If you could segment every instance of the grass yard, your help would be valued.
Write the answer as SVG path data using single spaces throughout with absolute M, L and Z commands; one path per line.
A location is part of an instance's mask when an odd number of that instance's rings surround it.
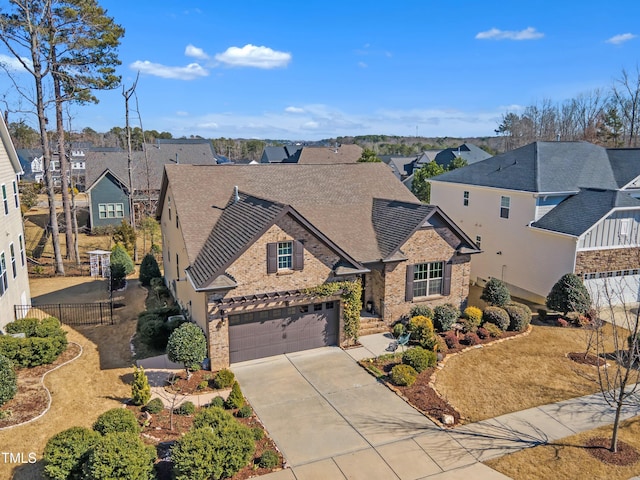
M 569 480 L 577 478 L 588 478 L 592 480 L 626 480 L 640 473 L 640 463 L 626 467 L 622 467 L 603 463 L 594 458 L 584 446 L 586 441 L 593 437 L 611 437 L 611 427 L 603 427 L 598 429 L 581 433 L 558 441 L 550 445 L 540 446 L 528 449 L 497 459 L 486 462 L 487 465 L 515 480 L 526 480 L 534 478 L 538 480 Z M 640 450 L 640 417 L 636 417 L 621 423 L 619 439 Z
M 0 478 L 27 480 L 43 478 L 41 461 L 44 447 L 48 438 L 58 432 L 76 425 L 90 427 L 98 416 L 106 410 L 120 406 L 123 399 L 130 397 L 131 389 L 128 383 L 132 375 L 132 359 L 128 342 L 135 331 L 138 312 L 143 310 L 146 291 L 135 281 L 130 281 L 130 287 L 120 295 L 126 307 L 119 309 L 115 325 L 70 328 L 64 327 L 68 332 L 68 340 L 80 344 L 84 351 L 79 359 L 49 374 L 45 381 L 52 394 L 52 409 L 42 418 L 32 423 L 0 432 L 0 444 L 3 452 L 22 453 L 26 460 L 32 451 L 38 460 L 36 464 L 16 464 L 0 461 Z M 31 280 L 31 288 L 34 296 L 54 295 L 55 290 L 62 298 L 72 296 L 75 288 L 84 288 L 81 281 L 92 282 L 86 278 L 47 278 Z
M 435 385 L 438 392 L 458 410 L 466 421 L 474 422 L 508 413 L 584 395 L 599 391 L 596 367 L 579 364 L 566 357 L 568 352 L 584 352 L 586 344 L 586 331 L 579 329 L 535 325 L 530 335 L 492 345 L 485 348 L 469 351 L 449 359 L 443 369 L 437 373 Z

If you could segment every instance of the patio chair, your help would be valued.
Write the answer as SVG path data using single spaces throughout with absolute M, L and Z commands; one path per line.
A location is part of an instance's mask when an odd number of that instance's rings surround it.
M 391 352 L 395 352 L 398 348 L 400 346 L 404 347 L 403 348 L 403 352 L 404 352 L 404 348 L 408 344 L 410 337 L 411 333 L 410 332 L 406 332 L 398 337 L 398 339 L 391 342 L 390 343 L 386 350 Z

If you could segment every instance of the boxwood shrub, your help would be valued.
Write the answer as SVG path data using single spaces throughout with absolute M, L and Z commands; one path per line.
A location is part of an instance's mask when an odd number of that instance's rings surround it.
M 148 402 L 144 408 L 144 410 L 152 414 L 157 414 L 161 412 L 164 408 L 164 404 L 163 401 L 159 398 L 157 397 L 152 399 Z
M 531 319 L 531 311 L 525 304 L 511 303 L 503 307 L 509 316 L 510 322 L 508 330 L 513 331 L 524 331 L 528 326 Z
M 430 318 L 423 316 L 416 316 L 411 318 L 407 326 L 407 330 L 411 333 L 411 339 L 417 342 L 424 348 L 429 349 L 433 349 L 436 343 L 434 329 L 432 320 Z
M 258 467 L 271 469 L 276 467 L 279 462 L 279 458 L 276 452 L 272 450 L 265 450 L 260 457 L 258 461 Z
M 67 348 L 66 332 L 62 329 L 59 321 L 55 318 L 51 317 L 42 320 L 34 319 L 23 319 L 7 324 L 6 328 L 9 333 L 24 333 L 26 338 L 18 338 L 8 335 L 0 336 L 0 354 L 12 361 L 15 366 L 26 367 L 32 367 L 52 363 Z
M 396 385 L 401 386 L 412 386 L 415 382 L 418 374 L 414 368 L 408 365 L 404 364 L 398 364 L 393 367 L 391 371 L 390 377 L 392 382 Z
M 493 306 L 488 306 L 490 307 L 486 307 L 483 313 L 483 322 L 488 323 L 495 325 L 503 331 L 507 330 L 510 324 L 509 314 L 502 308 Z
M 100 480 L 123 479 L 130 479 L 145 480 L 154 478 L 154 464 L 156 457 L 156 450 L 153 446 L 144 444 L 138 435 L 128 432 L 119 432 L 117 433 L 110 433 L 100 438 L 88 455 L 87 460 L 83 468 L 85 479 Z
M 215 375 L 213 380 L 215 388 L 220 389 L 228 388 L 232 386 L 235 380 L 235 376 L 234 376 L 233 372 L 228 369 L 220 369 Z
M 44 471 L 48 478 L 55 480 L 80 479 L 82 476 L 82 467 L 89 453 L 101 437 L 99 433 L 84 427 L 72 427 L 55 435 L 48 440 L 44 450 Z
M 436 364 L 436 355 L 434 351 L 427 350 L 419 346 L 411 348 L 404 352 L 402 358 L 402 363 L 413 367 L 416 372 L 419 373 Z
M 4 356 L 0 355 L 0 406 L 13 398 L 17 391 L 17 379 L 13 364 L 9 359 Z
M 432 319 L 434 314 L 433 310 L 428 306 L 424 305 L 415 305 L 411 308 L 410 313 L 410 318 L 416 317 L 419 316 L 423 316 Z
M 483 314 L 481 308 L 470 306 L 464 309 L 463 316 L 465 318 L 467 323 L 471 329 L 474 327 L 476 328 L 480 326 L 482 319 Z
M 122 408 L 113 408 L 100 415 L 93 426 L 94 430 L 103 435 L 111 433 L 117 433 L 128 432 L 136 435 L 140 433 L 140 428 L 136 418 L 132 411 Z

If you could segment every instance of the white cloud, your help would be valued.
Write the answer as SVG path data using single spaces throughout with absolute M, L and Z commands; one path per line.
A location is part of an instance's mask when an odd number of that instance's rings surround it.
M 22 63 L 17 59 L 15 57 L 3 54 L 0 54 L 0 63 L 5 69 L 9 71 L 16 72 L 24 71 L 24 67 Z M 31 60 L 25 57 L 21 57 L 22 61 L 31 68 L 32 63 Z
M 303 123 L 301 126 L 302 129 L 307 130 L 317 130 L 320 126 L 319 122 L 315 121 L 310 121 Z
M 229 66 L 246 67 L 251 67 L 267 69 L 282 67 L 286 67 L 292 58 L 291 54 L 286 52 L 280 52 L 264 46 L 255 46 L 250 43 L 241 48 L 237 47 L 229 47 L 225 52 L 214 55 L 216 60 Z
M 619 45 L 630 40 L 637 37 L 637 35 L 630 33 L 626 33 L 622 34 L 616 35 L 606 40 L 606 43 L 614 44 L 615 45 Z
M 185 80 L 191 80 L 209 75 L 208 71 L 197 63 L 192 63 L 184 67 L 177 67 L 164 65 L 147 61 L 135 61 L 130 66 L 131 69 L 140 71 L 142 73 L 163 78 Z
M 289 113 L 294 113 L 296 114 L 303 113 L 306 111 L 302 108 L 291 106 L 285 108 L 285 111 Z
M 358 67 L 362 68 L 366 68 L 369 66 L 364 62 L 361 61 L 357 63 Z
M 185 55 L 191 57 L 205 60 L 209 59 L 209 55 L 204 52 L 204 50 L 191 44 L 189 44 L 185 49 Z
M 176 115 L 179 116 L 185 117 L 190 115 L 189 114 L 189 113 L 185 111 L 176 111 Z
M 524 40 L 536 40 L 544 37 L 543 33 L 536 31 L 534 27 L 529 27 L 523 30 L 517 31 L 502 30 L 494 28 L 483 32 L 479 32 L 475 37 L 476 39 L 487 40 L 517 40 L 515 41 Z

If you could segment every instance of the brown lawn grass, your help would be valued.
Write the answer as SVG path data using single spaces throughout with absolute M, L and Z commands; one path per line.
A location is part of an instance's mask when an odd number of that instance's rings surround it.
M 52 394 L 52 409 L 43 417 L 35 422 L 0 432 L 0 449 L 4 452 L 23 453 L 26 459 L 30 452 L 34 452 L 38 461 L 36 464 L 17 465 L 6 462 L 0 456 L 0 478 L 26 480 L 42 478 L 42 455 L 47 439 L 58 432 L 76 425 L 90 427 L 98 415 L 111 408 L 117 407 L 131 394 L 130 385 L 132 359 L 128 343 L 135 330 L 137 313 L 144 309 L 145 290 L 135 281 L 131 281 L 128 290 L 122 293 L 122 301 L 126 306 L 119 310 L 115 325 L 74 328 L 64 327 L 68 332 L 68 339 L 80 344 L 84 350 L 81 358 L 47 375 L 45 382 Z M 32 279 L 31 288 L 40 295 L 53 294 L 64 281 L 61 297 L 73 295 L 73 289 L 66 284 L 72 279 L 62 278 Z
M 589 454 L 583 446 L 589 438 L 602 436 L 607 438 L 611 437 L 611 426 L 585 432 L 560 440 L 551 445 L 540 446 L 528 449 L 497 459 L 486 462 L 488 466 L 516 480 L 567 480 L 579 478 L 587 478 L 591 480 L 626 480 L 640 473 L 640 463 L 625 467 L 614 466 L 602 463 Z M 640 450 L 640 417 L 636 417 L 621 423 L 621 427 L 619 439 Z
M 530 335 L 469 351 L 449 359 L 444 369 L 437 373 L 435 385 L 438 392 L 458 410 L 466 421 L 474 422 L 508 413 L 584 395 L 599 391 L 596 367 L 576 363 L 566 357 L 566 353 L 585 351 L 586 335 L 585 330 L 547 326 L 534 326 Z

